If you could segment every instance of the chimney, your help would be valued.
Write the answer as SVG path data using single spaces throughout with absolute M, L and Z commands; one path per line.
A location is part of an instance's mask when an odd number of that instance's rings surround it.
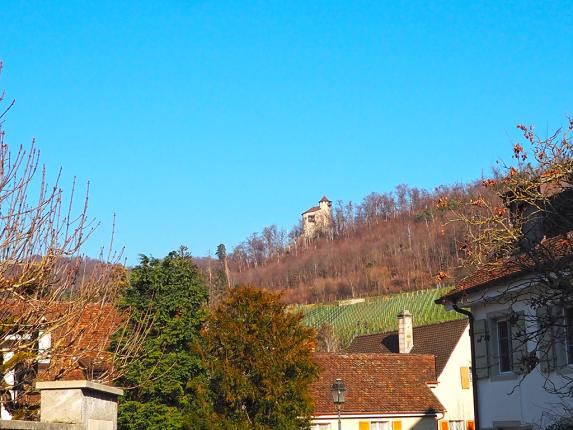
M 399 348 L 399 353 L 408 353 L 412 351 L 413 345 L 413 333 L 412 314 L 407 310 L 403 310 L 398 316 L 398 326 Z

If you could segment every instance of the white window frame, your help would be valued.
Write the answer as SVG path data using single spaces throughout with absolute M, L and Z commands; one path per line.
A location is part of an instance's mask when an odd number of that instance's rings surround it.
M 497 345 L 498 373 L 502 375 L 513 373 L 512 364 L 513 357 L 512 344 L 512 331 L 511 322 L 509 318 L 500 318 L 495 320 L 496 326 L 497 341 Z M 507 342 L 506 346 L 508 351 L 508 355 L 509 369 L 505 370 L 502 369 L 501 350 L 502 343 L 500 333 L 500 324 L 506 324 L 507 330 Z
M 376 420 L 378 421 L 371 421 L 370 424 L 370 430 L 391 430 L 391 422 L 389 421 L 385 421 L 379 420 L 381 421 Z
M 448 426 L 449 430 L 465 430 L 465 421 L 463 420 L 449 420 L 448 422 Z
M 331 430 L 331 424 L 329 423 L 320 423 L 316 422 L 318 423 L 312 423 L 310 428 L 312 429 L 310 430 Z

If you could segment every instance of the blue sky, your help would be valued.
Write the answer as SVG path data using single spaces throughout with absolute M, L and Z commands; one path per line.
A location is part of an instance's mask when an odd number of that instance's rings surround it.
M 325 193 L 331 200 L 359 200 L 371 191 L 389 191 L 398 183 L 427 188 L 478 178 L 500 158 L 509 158 L 512 143 L 517 139 L 515 123 L 534 123 L 541 132 L 563 125 L 566 115 L 573 115 L 573 2 L 505 2 L 217 1 L 63 1 L 8 1 L 3 3 L 0 57 L 4 63 L 0 86 L 17 102 L 4 125 L 8 145 L 28 144 L 35 135 L 48 171 L 56 172 L 61 165 L 68 184 L 76 175 L 80 183 L 91 182 L 90 213 L 103 223 L 84 250 L 93 256 L 108 239 L 113 213 L 117 214 L 116 245 L 125 245 L 128 264 L 134 264 L 139 253 L 160 256 L 184 243 L 196 255 L 204 255 L 223 241 L 230 248 L 253 232 L 273 223 L 288 228 L 296 223 L 301 212 L 314 204 Z

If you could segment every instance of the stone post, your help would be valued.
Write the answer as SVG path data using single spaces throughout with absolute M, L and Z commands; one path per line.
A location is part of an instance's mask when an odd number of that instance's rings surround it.
M 41 393 L 41 409 L 40 421 L 47 423 L 61 423 L 78 424 L 87 430 L 117 430 L 117 402 L 118 396 L 123 395 L 123 390 L 113 387 L 85 380 L 77 380 L 73 381 L 55 381 L 37 382 L 36 387 Z

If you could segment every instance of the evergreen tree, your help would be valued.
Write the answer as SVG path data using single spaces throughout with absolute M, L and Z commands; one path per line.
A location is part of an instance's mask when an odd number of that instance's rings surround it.
M 289 312 L 281 301 L 279 295 L 251 287 L 238 287 L 231 290 L 226 298 L 211 312 L 205 331 L 206 353 L 211 373 L 210 382 L 213 407 L 218 421 L 223 429 L 307 429 L 312 408 L 309 386 L 318 372 L 311 357 L 315 346 L 314 331 L 301 325 L 299 315 Z
M 222 299 L 226 295 L 227 291 L 230 287 L 230 275 L 228 263 L 227 256 L 226 248 L 224 244 L 220 244 L 217 246 L 216 255 L 220 263 L 220 267 L 216 274 L 215 283 L 211 299 L 215 304 Z
M 207 298 L 207 292 L 196 267 L 184 247 L 178 252 L 171 252 L 166 258 L 158 259 L 142 256 L 139 264 L 132 272 L 130 287 L 126 293 L 125 304 L 133 314 L 134 326 L 142 322 L 147 322 L 149 331 L 142 347 L 142 357 L 131 364 L 120 384 L 129 388 L 120 404 L 118 428 L 125 430 L 138 430 L 198 428 L 185 423 L 190 417 L 203 414 L 206 403 L 202 404 L 206 376 L 198 353 L 199 331 L 206 316 L 205 305 Z

